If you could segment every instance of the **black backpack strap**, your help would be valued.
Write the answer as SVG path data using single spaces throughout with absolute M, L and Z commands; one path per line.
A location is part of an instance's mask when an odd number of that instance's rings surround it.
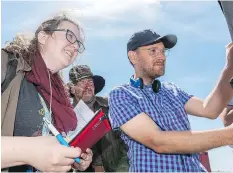
M 16 71 L 18 62 L 15 56 L 11 53 L 10 53 L 2 49 L 2 51 L 5 51 L 6 54 L 7 52 L 8 58 L 7 67 L 6 67 L 7 69 L 5 74 L 5 78 L 1 84 L 1 93 L 3 93 L 6 89 L 10 83 L 14 78 L 16 75 Z M 5 62 L 1 62 L 2 64 Z M 1 53 L 3 54 L 3 52 Z M 3 61 L 3 58 L 2 59 Z

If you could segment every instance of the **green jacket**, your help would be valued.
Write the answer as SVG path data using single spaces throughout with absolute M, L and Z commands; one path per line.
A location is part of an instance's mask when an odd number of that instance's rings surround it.
M 93 159 L 92 165 L 97 166 L 103 166 L 106 172 L 128 172 L 129 168 L 129 166 L 127 154 L 127 146 L 124 142 L 120 137 L 120 131 L 113 131 L 113 130 L 109 132 L 92 148 L 94 154 Z M 109 111 L 108 103 L 108 99 L 102 97 L 96 96 L 96 100 L 93 106 L 94 107 L 94 111 L 98 111 L 101 107 L 107 116 L 108 114 L 108 109 Z

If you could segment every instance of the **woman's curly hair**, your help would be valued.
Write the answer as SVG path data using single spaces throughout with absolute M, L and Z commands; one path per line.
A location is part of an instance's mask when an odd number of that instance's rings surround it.
M 5 47 L 4 49 L 9 52 L 13 53 L 17 58 L 19 57 L 23 57 L 27 63 L 31 65 L 35 54 L 39 49 L 37 36 L 40 31 L 44 31 L 46 33 L 51 35 L 54 31 L 54 29 L 57 29 L 61 22 L 66 21 L 68 21 L 76 25 L 80 32 L 81 42 L 85 41 L 84 40 L 84 34 L 82 29 L 79 24 L 68 11 L 66 12 L 62 12 L 47 20 L 43 22 L 32 36 L 23 34 L 17 34 L 15 38 L 11 41 L 6 43 Z

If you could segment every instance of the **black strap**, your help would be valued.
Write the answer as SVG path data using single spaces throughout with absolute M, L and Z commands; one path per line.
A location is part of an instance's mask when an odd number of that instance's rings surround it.
M 220 0 L 218 0 L 218 2 L 223 13 L 223 10 L 222 5 Z

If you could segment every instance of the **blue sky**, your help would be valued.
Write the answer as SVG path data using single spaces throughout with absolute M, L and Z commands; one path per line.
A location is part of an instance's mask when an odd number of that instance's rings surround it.
M 88 64 L 92 69 L 94 73 L 104 76 L 106 80 L 106 88 L 98 95 L 103 95 L 107 96 L 113 87 L 120 84 L 129 82 L 129 77 L 133 74 L 133 69 L 127 59 L 126 46 L 129 37 L 135 32 L 141 30 L 150 28 L 162 35 L 167 34 L 176 34 L 178 37 L 178 43 L 176 47 L 172 49 L 167 59 L 166 74 L 160 79 L 173 82 L 183 89 L 187 92 L 203 99 L 210 93 L 218 79 L 225 62 L 225 47 L 230 41 L 230 37 L 224 17 L 216 1 L 187 1 L 169 1 L 141 0 L 126 0 L 122 1 L 116 0 L 80 0 L 75 2 L 69 1 L 33 1 L 29 2 L 17 1 L 2 1 L 2 32 L 1 45 L 3 46 L 6 41 L 10 40 L 19 32 L 34 32 L 36 28 L 44 19 L 58 10 L 65 9 L 72 9 L 84 27 L 85 37 L 85 53 L 79 57 L 76 63 L 81 64 Z M 209 151 L 211 165 L 212 171 L 233 171 L 233 151 L 228 147 L 223 147 Z M 220 119 L 214 120 L 209 120 L 190 116 L 190 120 L 193 130 L 205 130 L 219 128 L 223 127 Z M 66 68 L 63 73 L 66 82 L 69 68 Z

